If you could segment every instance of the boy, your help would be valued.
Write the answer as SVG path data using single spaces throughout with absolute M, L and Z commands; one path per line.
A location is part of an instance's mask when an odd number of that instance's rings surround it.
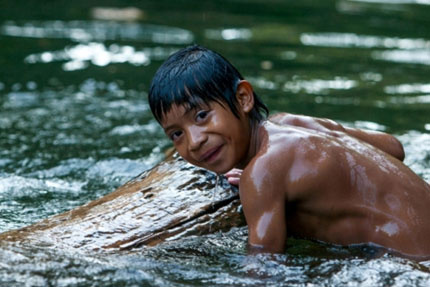
M 347 128 L 329 120 L 282 113 L 265 120 L 268 110 L 253 91 L 252 87 L 229 62 L 219 54 L 199 46 L 193 46 L 181 50 L 169 57 L 156 73 L 150 87 L 149 100 L 151 110 L 180 155 L 189 162 L 222 175 L 234 168 L 243 169 L 240 179 L 240 197 L 249 231 L 249 247 L 251 252 L 284 252 L 287 235 L 317 240 L 344 245 L 363 243 L 376 244 L 410 257 L 423 258 L 430 255 L 430 186 L 402 163 L 404 156 L 403 147 L 393 136 L 383 133 Z M 237 180 L 231 171 L 228 175 L 232 183 Z

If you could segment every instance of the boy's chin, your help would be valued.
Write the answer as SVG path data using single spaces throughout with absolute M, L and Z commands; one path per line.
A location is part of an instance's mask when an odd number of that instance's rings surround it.
M 185 159 L 186 160 L 190 163 L 201 168 L 205 169 L 218 174 L 224 174 L 231 170 L 231 169 L 235 168 L 235 166 L 233 162 L 231 162 L 224 160 L 215 164 L 204 163 L 200 162 L 192 161 Z

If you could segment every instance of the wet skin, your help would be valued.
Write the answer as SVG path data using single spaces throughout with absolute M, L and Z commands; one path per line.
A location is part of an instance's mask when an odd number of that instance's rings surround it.
M 189 109 L 185 106 L 172 105 L 172 107 L 164 116 L 161 124 L 166 134 L 172 141 L 176 149 L 181 156 L 190 163 L 217 173 L 222 174 L 227 172 L 236 166 L 243 168 L 250 159 L 255 153 L 254 149 L 250 146 L 251 132 L 252 128 L 245 114 L 251 110 L 253 105 L 253 101 L 247 107 L 245 102 L 241 111 L 242 116 L 239 120 L 230 110 L 227 105 L 222 105 L 216 102 L 212 102 L 209 106 L 202 105 L 199 109 Z M 246 81 L 245 85 L 250 86 Z
M 404 153 L 401 144 L 393 137 L 387 134 L 347 128 L 329 120 L 289 114 L 278 114 L 257 125 L 252 125 L 247 116 L 253 105 L 252 88 L 246 81 L 241 81 L 236 95 L 240 112 L 240 119 L 236 118 L 229 109 L 215 102 L 200 109 L 187 111 L 183 106 L 174 106 L 165 115 L 162 125 L 181 156 L 191 163 L 219 173 L 224 173 L 235 167 L 244 169 L 240 179 L 240 196 L 249 231 L 249 244 L 251 252 L 284 252 L 287 235 L 319 240 L 337 244 L 374 243 L 408 256 L 430 256 L 430 186 L 403 164 Z
M 241 198 L 250 233 L 249 241 L 252 246 L 263 251 L 283 252 L 287 234 L 290 235 L 344 245 L 359 243 L 374 243 L 399 252 L 408 256 L 430 256 L 430 187 L 397 158 L 361 140 L 351 136 L 346 130 L 334 130 L 321 126 L 318 130 L 306 127 L 309 122 L 314 125 L 323 120 L 285 114 L 276 116 L 273 123 L 269 121 L 262 124 L 259 131 L 262 141 L 257 154 L 244 170 L 240 182 Z M 371 142 L 380 137 L 376 144 L 395 152 L 402 159 L 402 149 L 396 150 L 399 144 L 389 135 L 370 133 L 365 138 L 369 137 Z M 287 123 L 294 118 L 295 125 Z

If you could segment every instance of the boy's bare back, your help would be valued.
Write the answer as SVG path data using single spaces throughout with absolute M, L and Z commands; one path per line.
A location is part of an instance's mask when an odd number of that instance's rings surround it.
M 236 68 L 222 56 L 201 46 L 190 46 L 171 55 L 158 70 L 152 81 L 148 98 L 151 110 L 180 155 L 190 163 L 227 176 L 231 184 L 237 184 L 240 177 L 240 196 L 249 231 L 249 244 L 251 251 L 284 252 L 287 235 L 291 235 L 338 244 L 373 243 L 417 259 L 430 258 L 430 186 L 403 164 L 404 152 L 401 143 L 391 135 L 346 127 L 329 120 L 289 114 L 278 114 L 266 120 L 268 109 Z M 243 174 L 229 171 L 233 169 L 243 169 Z
M 401 162 L 404 156 L 401 144 L 390 135 L 345 128 L 331 121 L 308 117 L 288 114 L 277 114 L 261 125 L 258 132 L 261 140 L 258 146 L 256 155 L 243 171 L 240 183 L 241 199 L 249 228 L 249 241 L 251 248 L 261 251 L 283 252 L 286 238 L 290 235 L 345 245 L 359 243 L 374 243 L 412 257 L 430 256 L 430 186 Z

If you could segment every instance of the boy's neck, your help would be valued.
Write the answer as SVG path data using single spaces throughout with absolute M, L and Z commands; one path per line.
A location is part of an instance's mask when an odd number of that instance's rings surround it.
M 237 166 L 237 168 L 244 169 L 257 153 L 259 151 L 262 141 L 263 137 L 261 135 L 261 128 L 264 122 L 265 121 L 258 122 L 256 121 L 252 122 L 251 120 L 250 125 L 250 138 L 248 150 L 247 154 L 244 160 L 240 162 Z

